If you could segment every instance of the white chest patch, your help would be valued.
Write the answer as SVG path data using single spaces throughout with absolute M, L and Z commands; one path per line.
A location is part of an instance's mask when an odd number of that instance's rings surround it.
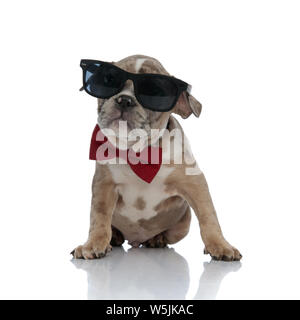
M 119 213 L 119 214 L 128 218 L 134 223 L 141 219 L 145 219 L 147 220 L 155 216 L 157 213 L 154 208 L 162 201 L 170 197 L 170 194 L 165 191 L 165 186 L 164 181 L 174 169 L 162 165 L 158 173 L 150 184 L 142 180 L 132 171 L 128 165 L 110 165 L 109 168 L 112 174 L 114 181 L 118 184 L 117 191 L 122 197 L 124 204 Z M 142 208 L 136 208 L 137 199 L 142 199 L 143 204 Z

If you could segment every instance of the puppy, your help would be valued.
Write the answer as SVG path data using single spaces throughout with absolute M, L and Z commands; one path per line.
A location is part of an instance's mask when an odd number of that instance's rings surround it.
M 91 259 L 103 257 L 110 251 L 112 246 L 120 246 L 126 240 L 134 247 L 144 246 L 154 248 L 159 248 L 178 242 L 188 234 L 191 218 L 191 207 L 196 215 L 199 222 L 201 236 L 205 246 L 204 253 L 209 254 L 215 259 L 227 261 L 240 260 L 242 256 L 237 249 L 228 243 L 223 236 L 211 198 L 205 177 L 198 167 L 188 145 L 187 140 L 179 123 L 171 114 L 175 113 L 185 119 L 192 114 L 199 118 L 201 110 L 201 104 L 191 95 L 186 91 L 182 92 L 173 108 L 165 113 L 146 109 L 136 99 L 134 85 L 131 80 L 127 80 L 121 91 L 108 99 L 98 98 L 98 124 L 100 128 L 109 128 L 117 135 L 113 144 L 127 142 L 127 148 L 135 148 L 134 143 L 120 135 L 120 122 L 126 121 L 128 131 L 134 129 L 140 129 L 147 133 L 145 138 L 139 140 L 139 147 L 155 144 L 162 148 L 162 163 L 150 184 L 137 176 L 128 163 L 117 164 L 100 161 L 96 161 L 96 168 L 93 180 L 89 236 L 85 244 L 77 247 L 72 253 L 75 258 Z M 160 62 L 153 58 L 136 54 L 113 64 L 128 72 L 138 74 L 152 74 L 169 75 Z M 180 164 L 174 160 L 181 155 L 183 160 Z M 176 140 L 176 135 L 184 138 Z M 169 136 L 175 130 L 175 135 Z

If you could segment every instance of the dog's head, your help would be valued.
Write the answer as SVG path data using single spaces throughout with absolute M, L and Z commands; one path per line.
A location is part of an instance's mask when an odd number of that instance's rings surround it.
M 173 109 L 167 112 L 162 112 L 152 111 L 143 107 L 137 100 L 135 96 L 133 84 L 131 80 L 127 80 L 121 92 L 108 99 L 98 99 L 98 122 L 101 128 L 108 128 L 113 130 L 118 137 L 119 125 L 120 121 L 126 121 L 128 130 L 139 129 L 143 129 L 150 137 L 151 129 L 165 129 L 168 123 L 168 120 L 172 112 L 178 114 L 183 118 L 189 117 L 192 113 L 196 116 L 199 117 L 201 110 L 201 104 L 191 95 L 186 92 L 182 93 Z M 169 74 L 158 60 L 150 57 L 139 55 L 133 55 L 135 56 L 130 56 L 118 62 L 114 62 L 115 65 L 122 69 L 132 73 L 147 73 L 169 75 Z

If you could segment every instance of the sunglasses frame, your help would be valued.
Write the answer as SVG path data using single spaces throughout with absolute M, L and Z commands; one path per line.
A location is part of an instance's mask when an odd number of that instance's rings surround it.
M 154 108 L 144 106 L 142 102 L 140 101 L 136 83 L 141 79 L 145 78 L 149 79 L 150 78 L 164 78 L 170 81 L 176 86 L 177 90 L 176 99 L 175 97 L 174 101 L 171 106 L 160 112 L 165 112 L 169 111 L 174 107 L 177 102 L 180 95 L 183 91 L 187 91 L 190 94 L 192 86 L 185 82 L 172 76 L 163 75 L 159 74 L 145 73 L 141 74 L 131 73 L 124 70 L 118 67 L 111 63 L 97 60 L 85 59 L 80 60 L 80 66 L 83 71 L 83 85 L 82 89 L 83 89 L 90 95 L 97 98 L 106 99 L 110 97 L 102 97 L 94 95 L 88 91 L 86 87 L 87 85 L 85 79 L 87 67 L 92 64 L 97 64 L 108 65 L 113 67 L 117 69 L 123 74 L 125 80 L 122 87 L 115 94 L 121 92 L 127 80 L 131 80 L 133 83 L 135 96 L 138 102 L 145 108 L 154 111 L 159 111 Z

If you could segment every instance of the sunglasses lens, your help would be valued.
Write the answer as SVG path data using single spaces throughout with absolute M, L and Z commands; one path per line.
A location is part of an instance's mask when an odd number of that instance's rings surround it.
M 116 94 L 122 87 L 124 82 L 123 79 L 123 74 L 118 69 L 111 65 L 104 64 L 98 63 L 88 65 L 85 69 L 84 74 L 84 80 L 85 88 L 87 92 L 94 96 L 101 98 L 107 98 L 112 96 Z
M 158 76 L 156 77 L 154 76 L 150 78 L 143 78 L 137 81 L 137 91 L 141 104 L 145 107 L 157 111 L 168 111 L 173 105 L 177 96 L 177 86 L 169 79 Z

